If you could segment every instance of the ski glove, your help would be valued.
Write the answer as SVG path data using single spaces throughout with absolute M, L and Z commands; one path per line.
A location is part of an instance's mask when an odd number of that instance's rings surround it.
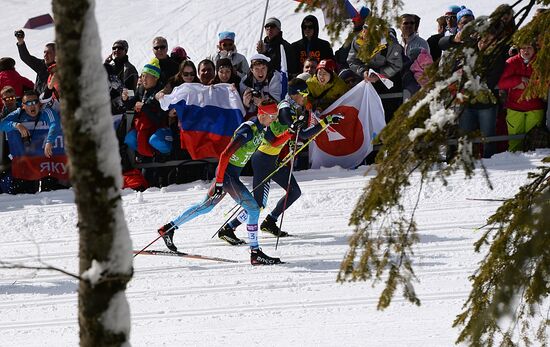
M 209 194 L 208 192 L 209 196 L 213 199 L 216 199 L 220 197 L 224 194 L 223 185 L 223 183 L 216 182 L 210 189 Z
M 290 125 L 289 130 L 289 132 L 293 133 L 293 134 L 297 132 L 297 131 L 305 126 L 307 121 L 307 118 L 305 114 L 302 114 L 297 117 L 297 119 Z
M 330 125 L 331 124 L 337 124 L 342 120 L 344 119 L 344 116 L 340 114 L 336 114 L 332 115 L 329 115 L 319 122 L 323 125 L 321 126 L 325 126 L 326 124 Z

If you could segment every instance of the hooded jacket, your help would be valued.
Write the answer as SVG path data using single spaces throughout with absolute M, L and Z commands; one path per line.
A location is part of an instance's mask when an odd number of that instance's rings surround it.
M 518 111 L 528 112 L 529 111 L 543 109 L 544 105 L 542 99 L 539 98 L 519 100 L 525 89 L 513 89 L 522 82 L 522 78 L 530 78 L 532 74 L 532 64 L 536 57 L 535 55 L 526 65 L 519 53 L 506 61 L 506 65 L 498 83 L 499 89 L 508 91 L 507 98 L 505 107 Z
M 335 59 L 331 45 L 328 41 L 318 38 L 319 30 L 319 26 L 317 18 L 312 15 L 307 15 L 302 22 L 302 27 L 305 22 L 312 22 L 314 26 L 314 33 L 312 39 L 307 39 L 302 28 L 302 39 L 299 40 L 291 44 L 296 57 L 295 59 L 298 65 L 300 71 L 302 71 L 305 60 L 310 57 L 315 58 L 318 62 L 324 59 Z
M 270 58 L 269 66 L 274 70 L 281 71 L 281 45 L 284 47 L 287 64 L 287 70 L 289 74 L 294 74 L 298 73 L 298 67 L 296 62 L 294 58 L 294 52 L 292 46 L 287 41 L 283 39 L 283 32 L 281 31 L 278 35 L 274 37 L 270 41 L 267 35 L 263 40 L 265 48 L 265 52 L 262 53 Z

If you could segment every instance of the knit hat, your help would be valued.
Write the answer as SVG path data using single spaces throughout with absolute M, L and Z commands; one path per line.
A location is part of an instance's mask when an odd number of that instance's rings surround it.
M 271 17 L 267 19 L 264 25 L 264 26 L 271 25 L 275 25 L 280 31 L 281 29 L 281 24 L 280 20 L 274 17 Z
M 461 10 L 465 7 L 464 6 L 460 7 L 462 6 L 454 5 L 450 5 L 446 13 L 445 14 L 446 16 L 450 16 L 455 15 Z
M 288 95 L 295 95 L 299 93 L 307 93 L 308 89 L 307 83 L 303 80 L 298 78 L 296 78 L 290 81 L 293 83 L 289 83 L 288 88 Z
M 113 43 L 113 47 L 117 46 L 121 46 L 126 51 L 128 51 L 129 46 L 127 41 L 125 40 L 118 40 Z
M 180 46 L 177 46 L 173 48 L 171 52 L 171 57 L 177 57 L 184 60 L 188 59 L 187 53 L 186 52 L 184 48 Z
M 464 8 L 458 12 L 457 15 L 457 22 L 461 22 L 460 21 L 463 16 L 470 16 L 474 17 L 474 16 L 473 12 L 470 9 Z
M 234 41 L 235 39 L 235 33 L 233 32 L 227 31 L 223 31 L 218 34 L 219 40 L 219 42 L 226 40 L 229 40 Z
M 142 74 L 149 74 L 154 77 L 157 78 L 161 77 L 160 76 L 160 71 L 161 73 L 159 61 L 155 56 L 148 64 L 146 64 L 142 70 Z

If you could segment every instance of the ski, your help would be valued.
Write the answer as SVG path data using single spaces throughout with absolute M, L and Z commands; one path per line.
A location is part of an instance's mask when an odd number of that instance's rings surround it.
M 138 250 L 133 250 L 134 254 L 148 255 L 171 256 L 189 258 L 203 260 L 216 261 L 220 262 L 233 263 L 238 263 L 238 261 L 224 258 L 214 257 L 202 255 L 185 253 L 183 252 L 178 252 L 158 250 L 144 250 L 140 251 Z

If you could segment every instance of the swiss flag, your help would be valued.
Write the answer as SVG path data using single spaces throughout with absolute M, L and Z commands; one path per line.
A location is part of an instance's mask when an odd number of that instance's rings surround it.
M 385 127 L 384 113 L 381 100 L 371 84 L 363 81 L 337 100 L 322 113 L 321 117 L 331 114 L 342 114 L 345 118 L 338 124 L 331 125 L 325 132 L 319 135 L 310 147 L 310 154 L 311 168 L 340 166 L 344 168 L 356 168 L 373 149 L 372 140 Z

